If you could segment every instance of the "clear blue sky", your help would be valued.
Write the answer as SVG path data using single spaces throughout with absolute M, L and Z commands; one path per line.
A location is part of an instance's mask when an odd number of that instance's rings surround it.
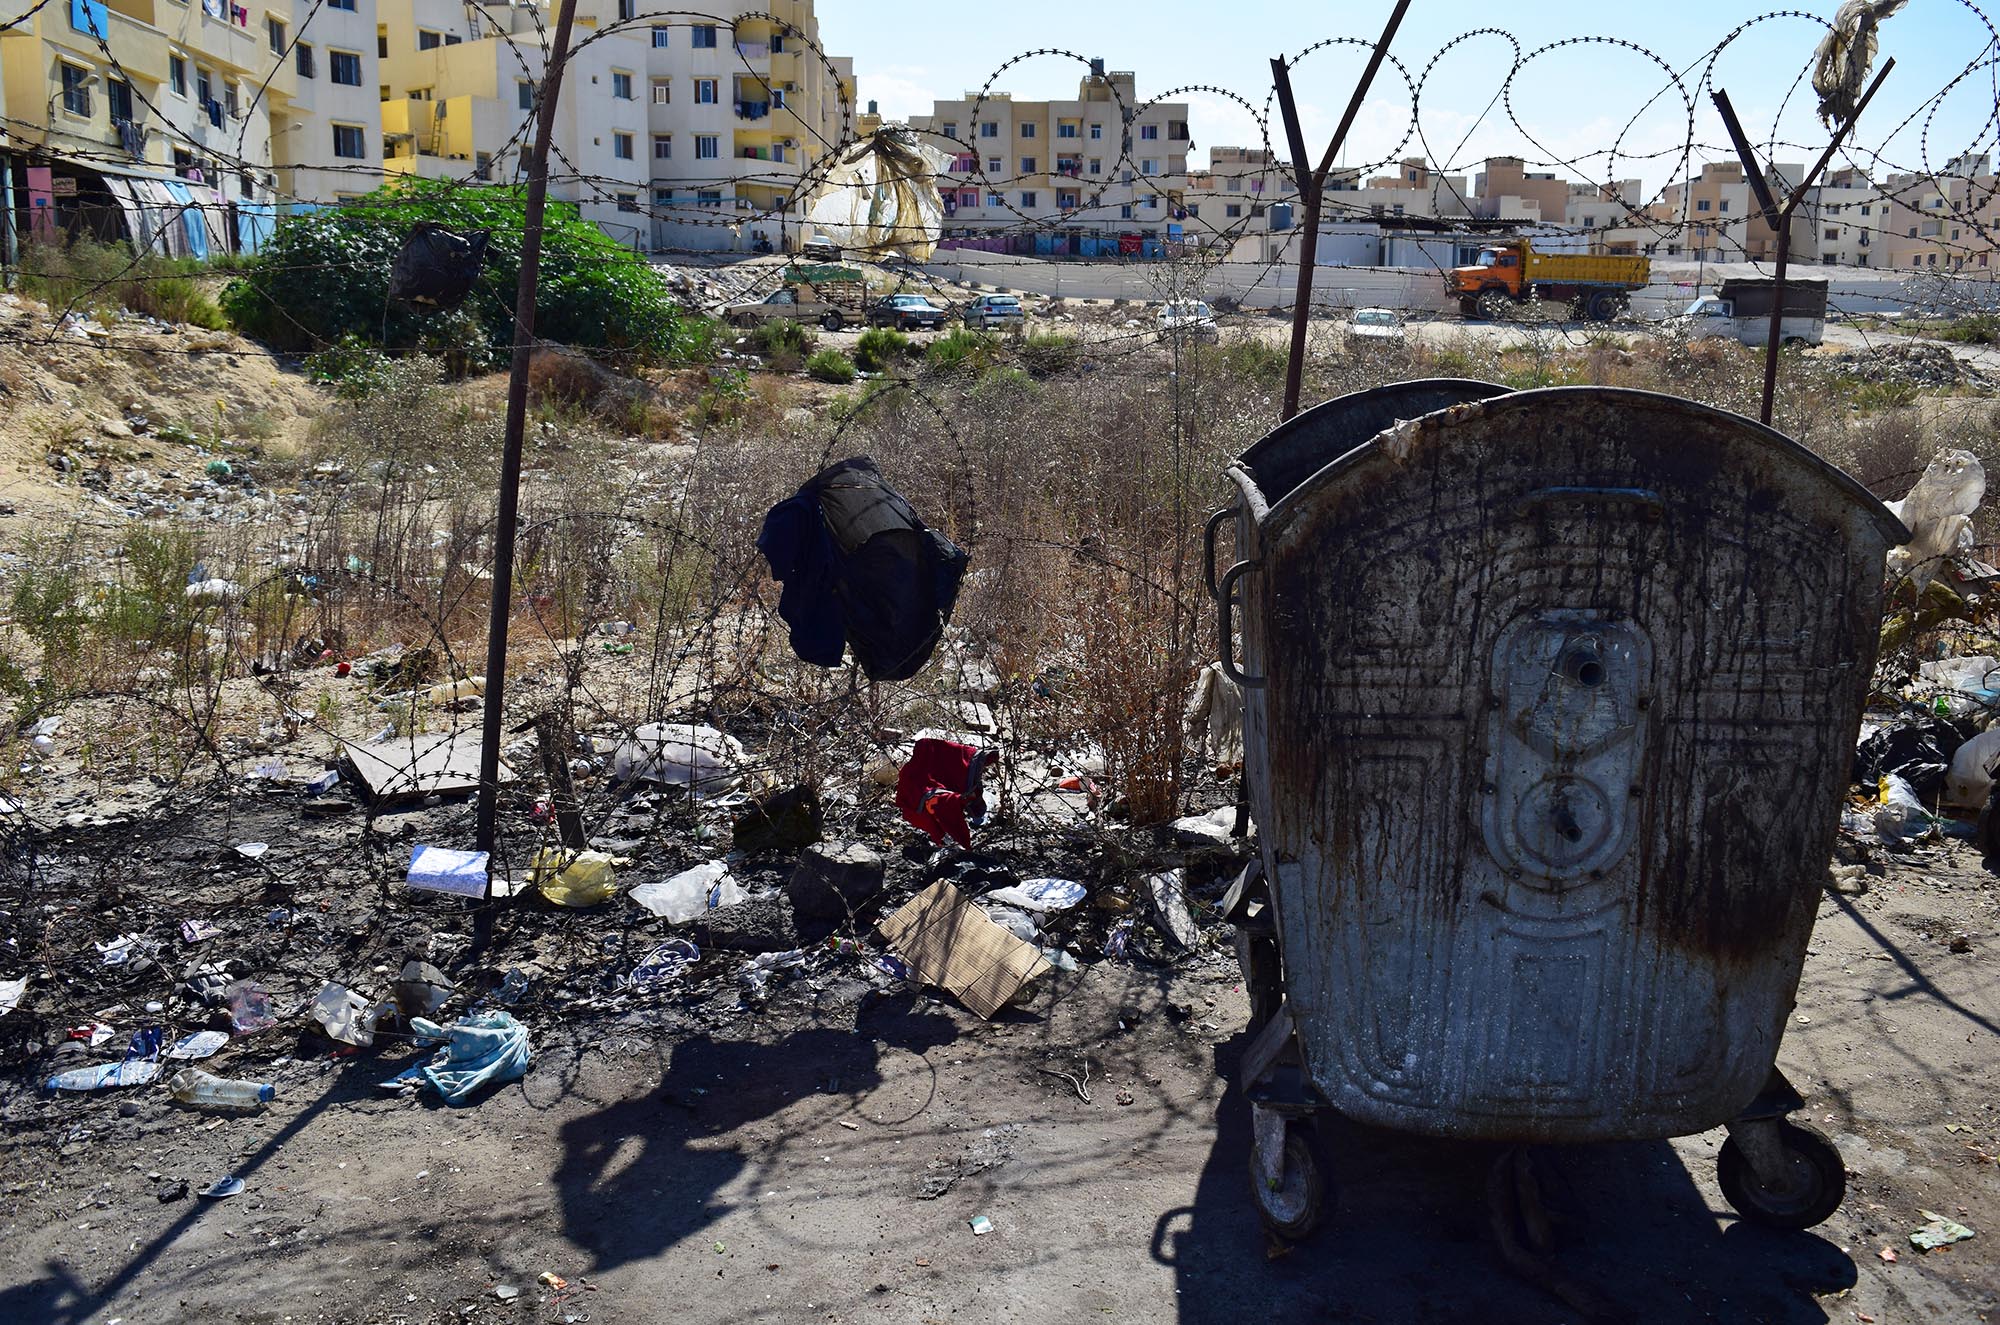
M 1374 39 L 1390 12 L 1390 0 L 1353 0 L 1337 5 L 1257 0 L 1160 0 L 1144 5 L 1017 0 L 1009 5 L 941 4 L 934 0 L 818 0 L 821 37 L 830 53 L 853 56 L 861 94 L 894 120 L 929 111 L 931 98 L 961 96 L 986 84 L 1003 63 L 1032 48 L 1056 47 L 1136 73 L 1142 99 L 1202 84 L 1225 91 L 1187 90 L 1172 98 L 1189 102 L 1198 165 L 1211 145 L 1260 145 L 1258 121 L 1270 89 L 1269 59 L 1333 37 Z M 1423 155 L 1470 173 L 1489 154 L 1521 155 L 1577 179 L 1641 178 L 1654 190 L 1682 170 L 1680 151 L 1688 136 L 1686 104 L 1659 64 L 1629 49 L 1594 43 L 1554 49 L 1524 65 L 1512 84 L 1513 123 L 1499 94 L 1515 53 L 1505 38 L 1486 34 L 1457 44 L 1437 60 L 1418 100 L 1418 136 L 1398 147 L 1411 118 L 1411 92 L 1401 75 L 1386 65 L 1351 136 L 1345 162 L 1365 165 L 1392 155 Z M 1981 69 L 1938 102 L 1938 93 L 1971 62 L 2000 55 L 1982 18 L 1961 0 L 1914 0 L 1881 27 L 1881 56 L 1895 56 L 1898 66 L 1857 129 L 1857 165 L 1923 170 L 1925 116 L 1934 109 L 1927 151 L 1934 171 L 1962 150 L 1995 152 L 1996 68 Z M 1706 54 L 1758 7 L 1701 0 L 1646 5 L 1547 0 L 1531 5 L 1415 0 L 1393 47 L 1415 82 L 1438 52 L 1461 33 L 1490 25 L 1507 28 L 1526 54 L 1569 37 L 1609 37 L 1645 46 L 1681 74 L 1693 99 L 1697 160 L 1731 153 L 1700 79 Z M 1721 53 L 1714 70 L 1753 138 L 1801 144 L 1777 151 L 1782 161 L 1809 161 L 1825 144 L 1808 78 L 1796 83 L 1824 29 L 1803 19 L 1782 18 L 1759 23 Z M 1341 44 L 1313 54 L 1293 74 L 1310 149 L 1323 150 L 1365 59 L 1365 47 Z M 1072 96 L 1083 65 L 1065 56 L 1043 54 L 1007 68 L 992 86 L 1025 97 Z M 1831 19 L 1839 0 L 1806 0 L 1797 6 Z M 1281 147 L 1283 131 L 1272 113 L 1270 138 Z

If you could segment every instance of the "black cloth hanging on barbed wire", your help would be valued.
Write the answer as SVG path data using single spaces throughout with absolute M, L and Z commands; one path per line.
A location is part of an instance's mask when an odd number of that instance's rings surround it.
M 395 260 L 390 275 L 388 297 L 421 313 L 449 312 L 465 300 L 480 272 L 490 237 L 489 231 L 476 231 L 462 236 L 434 222 L 425 221 L 414 224 Z
M 845 646 L 872 681 L 896 681 L 911 678 L 930 660 L 952 611 L 969 554 L 946 537 L 928 528 L 907 501 L 888 484 L 871 458 L 859 457 L 832 464 L 767 513 L 756 545 L 783 586 L 777 610 L 790 629 L 791 646 L 802 660 L 824 667 L 839 667 Z

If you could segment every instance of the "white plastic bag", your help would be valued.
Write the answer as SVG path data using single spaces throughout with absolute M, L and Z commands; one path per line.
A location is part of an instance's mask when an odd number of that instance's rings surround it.
M 748 894 L 730 874 L 726 862 L 716 861 L 698 866 L 666 879 L 650 881 L 632 889 L 630 897 L 651 912 L 675 924 L 683 923 L 716 908 L 736 904 L 746 899 Z
M 1949 557 L 1972 549 L 1971 517 L 1983 497 L 1986 478 L 1980 460 L 1964 450 L 1946 450 L 1935 456 L 1904 500 L 1885 504 L 1911 530 L 1911 541 L 1888 552 L 1887 563 L 1891 575 L 1907 575 L 1921 593 Z
M 2000 765 L 2000 727 L 1980 733 L 1959 747 L 1951 761 L 1941 799 L 1944 805 L 1981 810 L 1986 804 L 1993 785 L 1996 765 Z
M 673 724 L 651 723 L 638 726 L 631 739 L 620 743 L 613 756 L 613 778 L 621 782 L 637 778 L 658 783 L 690 787 L 697 795 L 723 793 L 737 786 L 746 754 L 738 741 L 707 725 L 682 723 Z
M 1877 832 L 1885 841 L 1893 843 L 1921 836 L 1928 830 L 1930 819 L 1910 784 L 1899 775 L 1885 774 L 1878 781 L 1878 803 L 1873 812 L 1873 821 Z

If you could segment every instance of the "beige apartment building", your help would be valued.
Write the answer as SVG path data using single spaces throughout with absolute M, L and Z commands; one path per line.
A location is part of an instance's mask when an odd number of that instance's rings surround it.
M 945 241 L 994 244 L 1016 235 L 1047 248 L 1093 254 L 1107 240 L 1139 254 L 1145 245 L 1179 241 L 1186 234 L 1191 142 L 1186 103 L 1142 103 L 1133 72 L 1104 70 L 1102 61 L 1093 61 L 1073 100 L 1020 101 L 1005 93 L 935 102 L 931 115 L 912 117 L 911 125 L 954 159 L 939 187 L 946 204 Z M 1226 178 L 1256 179 L 1252 169 Z
M 2000 257 L 1995 256 L 1996 239 L 2000 239 L 2000 180 L 1996 180 L 1989 155 L 1982 153 L 1956 157 L 1935 177 L 1892 173 L 1880 187 L 1878 211 L 1887 211 L 1881 241 L 1886 255 L 1885 265 L 1904 270 L 1942 271 L 1988 275 L 2000 270 Z

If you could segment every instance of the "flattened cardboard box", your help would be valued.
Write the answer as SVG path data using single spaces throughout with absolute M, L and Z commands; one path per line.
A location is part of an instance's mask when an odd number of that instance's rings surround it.
M 1039 951 L 989 918 L 949 881 L 939 880 L 879 924 L 880 934 L 923 980 L 950 993 L 983 1018 L 990 1019 L 1047 966 Z

